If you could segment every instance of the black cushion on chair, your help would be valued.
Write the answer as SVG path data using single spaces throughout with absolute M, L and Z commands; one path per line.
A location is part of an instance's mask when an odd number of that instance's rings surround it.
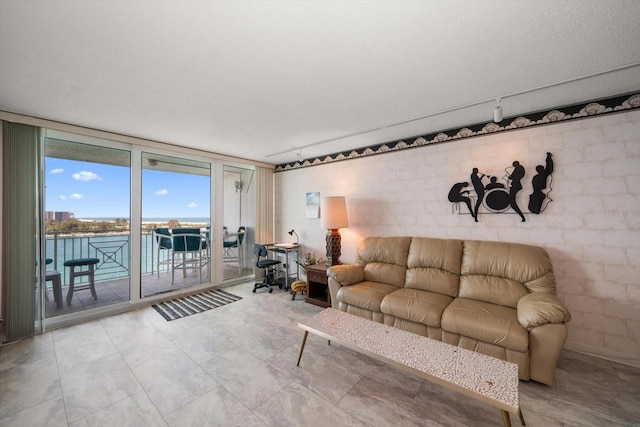
M 264 259 L 266 260 L 259 260 L 257 263 L 257 267 L 262 268 L 266 268 L 271 266 L 276 265 L 281 263 L 281 261 L 269 259 Z
M 99 259 L 97 258 L 82 258 L 80 259 L 76 259 L 68 260 L 64 262 L 64 266 L 74 266 L 72 267 L 79 266 L 90 265 L 94 265 L 99 263 Z

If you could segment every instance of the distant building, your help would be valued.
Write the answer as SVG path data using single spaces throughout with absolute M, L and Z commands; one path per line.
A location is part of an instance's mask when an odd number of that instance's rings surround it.
M 58 211 L 46 211 L 45 215 L 45 219 L 48 220 L 64 220 L 73 219 L 74 217 L 74 213 L 70 212 Z

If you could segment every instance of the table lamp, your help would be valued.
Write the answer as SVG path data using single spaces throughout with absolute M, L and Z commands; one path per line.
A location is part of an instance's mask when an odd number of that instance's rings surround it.
M 340 196 L 334 197 L 323 197 L 321 203 L 321 226 L 327 229 L 326 240 L 326 256 L 327 260 L 326 265 L 329 266 L 339 264 L 339 258 L 341 254 L 341 238 L 338 229 L 348 227 L 348 221 L 345 197 Z

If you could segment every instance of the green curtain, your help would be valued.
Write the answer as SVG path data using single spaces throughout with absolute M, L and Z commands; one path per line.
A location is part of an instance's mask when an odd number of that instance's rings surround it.
M 34 335 L 35 331 L 37 301 L 36 294 L 37 285 L 38 235 L 38 223 L 40 215 L 38 214 L 39 152 L 40 129 L 36 127 L 4 121 L 2 125 L 3 214 L 2 247 L 2 273 L 4 329 L 4 340 L 11 341 Z

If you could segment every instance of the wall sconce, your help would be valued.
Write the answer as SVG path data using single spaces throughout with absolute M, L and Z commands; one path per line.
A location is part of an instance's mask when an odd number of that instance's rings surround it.
M 328 229 L 326 236 L 326 256 L 327 260 L 326 265 L 330 266 L 339 264 L 339 258 L 341 254 L 341 238 L 338 229 L 348 227 L 348 220 L 345 197 L 339 196 L 337 197 L 328 197 L 322 198 L 321 205 L 321 227 Z
M 500 105 L 501 98 L 497 98 L 496 101 L 496 106 L 494 109 L 493 115 L 494 119 L 494 122 L 498 123 L 503 120 L 503 111 L 501 106 Z
M 236 180 L 234 183 L 235 188 L 236 192 L 236 193 L 242 190 L 242 185 L 241 181 Z
M 297 234 L 294 229 L 291 230 L 287 233 L 291 236 L 295 234 L 296 238 L 296 244 L 299 244 L 299 238 Z

